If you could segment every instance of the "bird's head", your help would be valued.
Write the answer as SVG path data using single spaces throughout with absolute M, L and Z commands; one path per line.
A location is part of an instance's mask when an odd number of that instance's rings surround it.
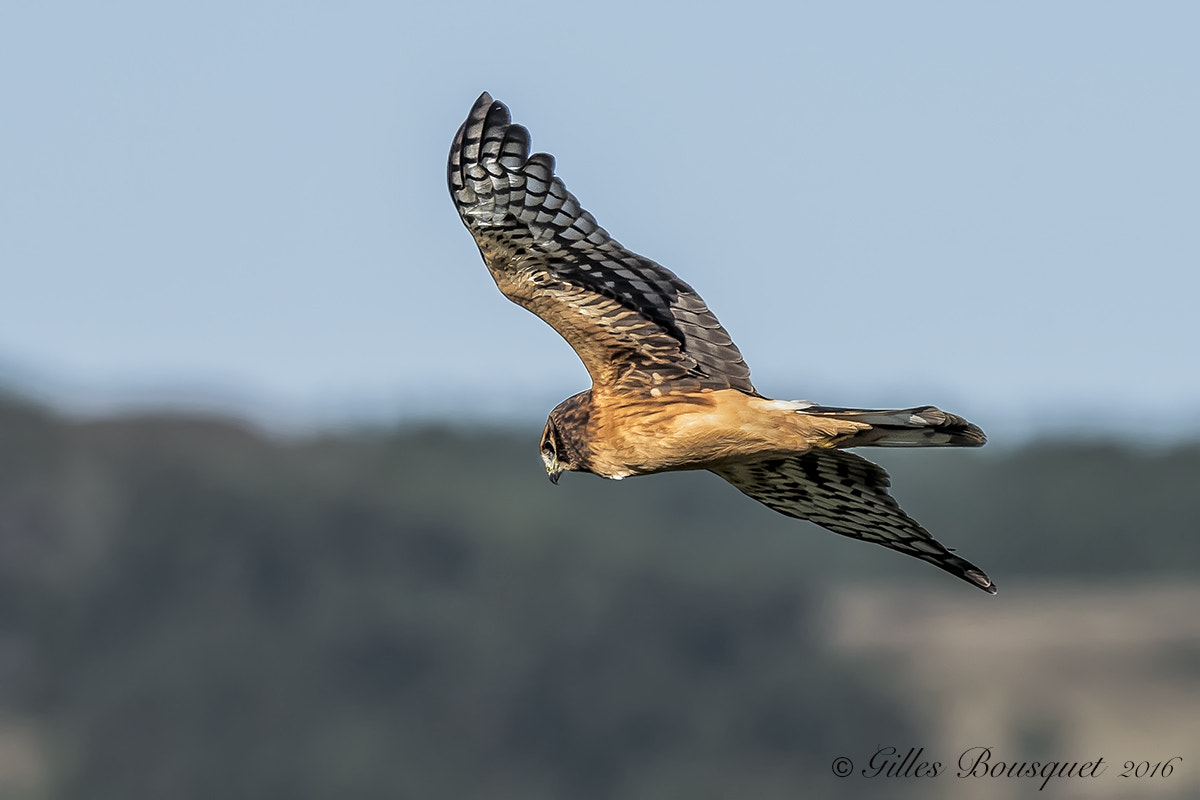
M 588 449 L 586 442 L 588 413 L 590 402 L 590 392 L 585 392 L 567 399 L 551 412 L 544 428 L 541 440 L 540 450 L 548 477 L 556 485 L 563 471 L 589 471 L 587 455 Z
M 547 474 L 552 483 L 557 484 L 561 473 L 569 467 L 559 462 L 560 438 L 552 417 L 547 422 L 543 432 L 540 449 Z

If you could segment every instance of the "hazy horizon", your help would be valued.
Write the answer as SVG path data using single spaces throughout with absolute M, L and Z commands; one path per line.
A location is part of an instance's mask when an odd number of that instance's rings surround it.
M 149 415 L 168 415 L 212 417 L 248 424 L 268 434 L 288 436 L 382 428 L 400 425 L 446 425 L 454 427 L 539 431 L 551 407 L 586 384 L 558 395 L 543 391 L 522 396 L 516 388 L 491 396 L 486 403 L 478 402 L 467 389 L 440 397 L 432 394 L 391 397 L 329 397 L 317 402 L 298 402 L 241 387 L 195 383 L 170 386 L 119 385 L 91 387 L 69 381 L 29 377 L 28 373 L 14 380 L 0 369 L 0 393 L 21 401 L 32 402 L 67 417 L 82 420 Z M 949 401 L 938 401 L 941 408 L 971 415 L 988 433 L 990 450 L 1020 447 L 1037 441 L 1086 440 L 1164 447 L 1200 442 L 1200 412 L 1186 408 L 1144 416 L 1132 427 L 1126 409 L 1057 408 L 1036 419 L 1017 408 L 1007 415 L 1001 408 L 979 413 Z M 889 405 L 884 391 L 875 394 L 879 402 L 862 402 L 863 407 L 913 405 L 924 402 L 919 394 L 895 393 L 896 402 Z

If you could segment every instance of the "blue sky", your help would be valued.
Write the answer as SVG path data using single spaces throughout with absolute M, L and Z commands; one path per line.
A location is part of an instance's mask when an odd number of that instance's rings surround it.
M 900 406 L 935 403 L 1004 433 L 1080 428 L 1162 436 L 1200 431 L 1200 154 L 1200 6 L 1184 3 L 606 3 L 426 3 L 8 3 L 0 12 L 0 381 L 80 411 L 162 404 L 236 411 L 287 426 L 453 414 L 539 426 L 550 406 L 587 385 L 583 366 L 549 328 L 498 295 L 446 194 L 443 165 L 451 136 L 482 89 L 505 101 L 586 208 L 620 241 L 676 271 L 703 295 L 742 348 L 761 392 L 839 405 Z

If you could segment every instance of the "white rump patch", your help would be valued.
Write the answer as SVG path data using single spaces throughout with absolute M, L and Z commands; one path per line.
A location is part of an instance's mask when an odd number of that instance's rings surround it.
M 811 401 L 801 400 L 789 401 L 787 400 L 761 400 L 755 401 L 762 409 L 770 411 L 801 411 L 817 405 Z

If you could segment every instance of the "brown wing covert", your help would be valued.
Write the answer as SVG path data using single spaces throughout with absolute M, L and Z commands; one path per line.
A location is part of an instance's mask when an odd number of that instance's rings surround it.
M 632 390 L 657 386 L 663 391 L 733 388 L 756 395 L 747 366 L 731 338 L 695 291 L 666 268 L 621 246 L 583 209 L 554 172 L 554 158 L 546 153 L 529 154 L 529 133 L 523 126 L 512 124 L 507 107 L 483 93 L 455 137 L 448 163 L 448 182 L 451 195 L 501 291 L 551 324 L 578 352 L 596 383 Z

